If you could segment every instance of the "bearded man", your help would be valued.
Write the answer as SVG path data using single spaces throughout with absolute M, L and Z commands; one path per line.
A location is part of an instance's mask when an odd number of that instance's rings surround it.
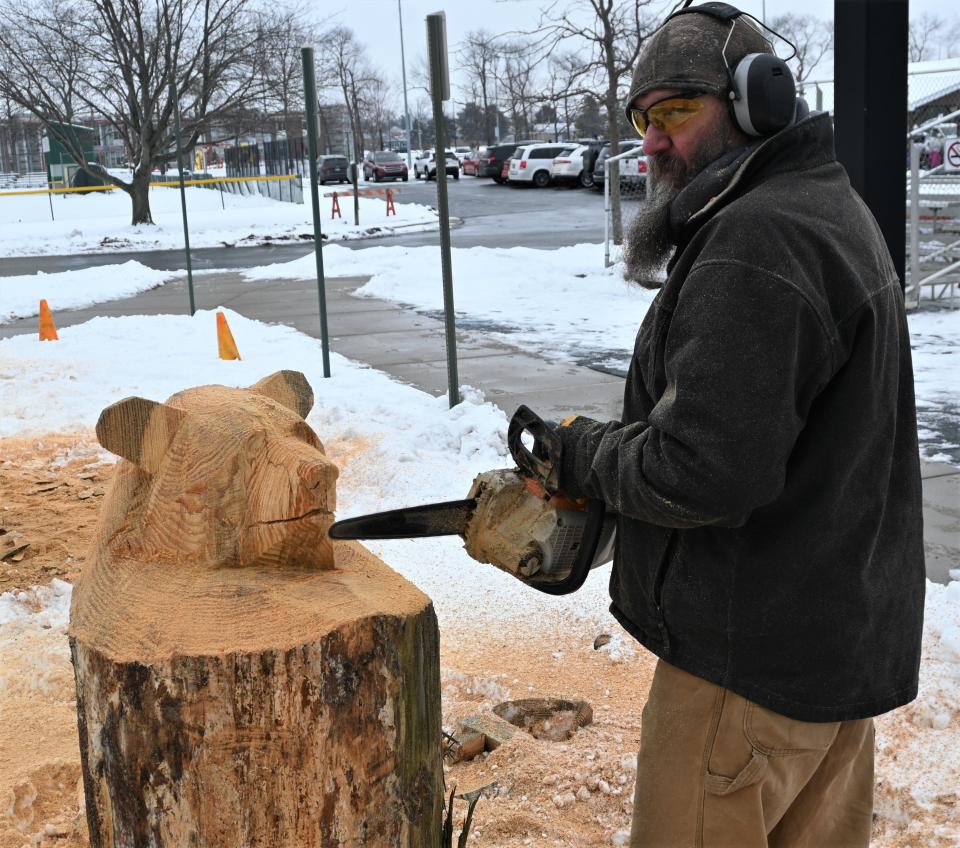
M 628 277 L 645 284 L 669 258 L 666 278 L 639 331 L 626 385 L 622 421 L 601 422 L 575 416 L 561 424 L 560 488 L 569 495 L 598 499 L 619 515 L 610 610 L 627 631 L 659 658 L 643 717 L 630 845 L 638 846 L 867 846 L 870 837 L 873 788 L 874 717 L 911 701 L 917 692 L 925 583 L 920 476 L 909 338 L 901 287 L 878 226 L 834 156 L 831 117 L 796 108 L 791 84 L 787 119 L 770 132 L 762 111 L 780 108 L 763 93 L 755 103 L 736 81 L 741 61 L 774 53 L 761 31 L 736 9 L 715 3 L 676 12 L 646 43 L 635 70 L 626 112 L 641 135 L 654 183 L 648 202 L 630 230 L 625 254 Z

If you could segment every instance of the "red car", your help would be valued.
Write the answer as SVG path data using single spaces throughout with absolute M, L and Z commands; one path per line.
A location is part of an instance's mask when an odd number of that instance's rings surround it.
M 464 175 L 480 176 L 480 156 L 476 153 L 471 153 L 461 160 L 462 171 Z

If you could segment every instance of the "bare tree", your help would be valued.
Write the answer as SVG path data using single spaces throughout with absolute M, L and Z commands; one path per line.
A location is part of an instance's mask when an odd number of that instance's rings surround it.
M 771 28 L 780 34 L 796 48 L 796 55 L 788 62 L 792 67 L 796 81 L 800 87 L 833 46 L 833 25 L 812 15 L 803 15 L 788 13 L 775 17 L 770 24 Z
M 180 92 L 184 146 L 193 147 L 203 131 L 257 95 L 256 60 L 258 30 L 247 0 L 21 0 L 0 0 L 0 93 L 42 121 L 78 164 L 131 196 L 133 224 L 152 223 L 148 191 L 152 167 L 171 158 L 173 105 L 169 96 L 170 82 L 176 80 Z M 95 163 L 87 163 L 77 137 L 62 129 L 80 114 L 102 120 L 113 128 L 132 156 L 133 177 L 128 182 Z M 65 65 L 63 55 L 72 57 Z
M 919 15 L 911 18 L 909 24 L 909 61 L 918 62 L 933 58 L 932 54 L 938 53 L 940 38 L 944 33 L 947 23 L 943 18 L 929 12 L 924 12 Z
M 372 73 L 367 66 L 364 47 L 357 40 L 352 30 L 338 25 L 323 35 L 324 50 L 320 59 L 324 74 L 338 90 L 345 105 L 352 138 L 352 159 L 359 163 L 363 157 L 363 126 L 362 115 L 366 99 L 365 87 L 372 78 Z
M 542 99 L 534 82 L 535 71 L 540 60 L 527 39 L 502 43 L 500 51 L 502 61 L 499 66 L 499 84 L 501 96 L 505 100 L 510 117 L 515 140 L 529 134 L 532 126 L 531 110 L 535 102 Z
M 305 12 L 300 8 L 269 7 L 258 15 L 258 54 L 262 79 L 262 96 L 266 109 L 279 113 L 281 125 L 287 136 L 300 136 L 302 128 L 301 117 L 304 110 L 302 46 L 314 40 L 314 31 L 305 19 Z
M 495 113 L 490 107 L 491 96 L 495 83 L 499 52 L 495 37 L 481 29 L 468 33 L 457 54 L 461 69 L 465 72 L 470 85 L 471 100 L 478 101 L 482 108 L 484 140 L 487 145 L 493 142 Z
M 619 123 L 624 83 L 629 80 L 644 40 L 655 27 L 647 11 L 653 0 L 564 0 L 558 0 L 541 11 L 540 22 L 537 32 L 541 38 L 539 45 L 544 54 L 552 54 L 563 43 L 584 57 L 578 73 L 571 78 L 567 96 L 588 94 L 602 89 L 607 122 L 607 134 L 612 155 L 619 151 L 620 131 Z M 611 180 L 610 184 L 613 237 L 616 244 L 622 242 L 623 232 L 619 185 L 618 180 Z
M 364 112 L 371 140 L 380 151 L 386 148 L 385 138 L 389 128 L 390 120 L 393 114 L 392 105 L 393 90 L 391 85 L 387 82 L 376 72 L 370 72 L 367 79 L 366 88 L 367 95 L 363 102 Z

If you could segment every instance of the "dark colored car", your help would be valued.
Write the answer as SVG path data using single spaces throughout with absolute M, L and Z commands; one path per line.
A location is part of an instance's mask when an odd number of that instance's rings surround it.
M 349 182 L 349 164 L 346 157 L 337 155 L 323 155 L 318 157 L 318 180 L 321 185 L 325 185 L 328 182 L 337 182 L 344 183 Z
M 611 154 L 611 145 L 608 143 L 604 145 L 597 158 L 593 174 L 593 187 L 601 192 L 604 187 L 606 165 L 605 164 L 607 159 Z M 641 147 L 643 143 L 642 139 L 620 140 L 619 147 L 619 152 L 623 153 L 634 148 Z M 621 177 L 621 189 L 625 184 L 625 179 Z
M 492 177 L 496 183 L 505 183 L 507 178 L 502 175 L 504 161 L 508 161 L 519 146 L 535 142 L 516 142 L 518 143 L 503 144 L 488 148 L 484 157 L 480 161 L 477 170 L 477 177 Z
M 408 180 L 408 170 L 405 163 L 398 153 L 390 151 L 381 151 L 369 154 L 363 163 L 363 175 L 365 180 L 379 182 L 386 179 L 397 179 Z

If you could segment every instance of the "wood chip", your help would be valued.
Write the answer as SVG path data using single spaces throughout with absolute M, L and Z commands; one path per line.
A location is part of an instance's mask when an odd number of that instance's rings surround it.
M 0 552 L 0 560 L 7 560 L 17 562 L 23 559 L 23 552 L 29 547 L 29 543 L 23 543 L 21 544 L 3 548 Z

